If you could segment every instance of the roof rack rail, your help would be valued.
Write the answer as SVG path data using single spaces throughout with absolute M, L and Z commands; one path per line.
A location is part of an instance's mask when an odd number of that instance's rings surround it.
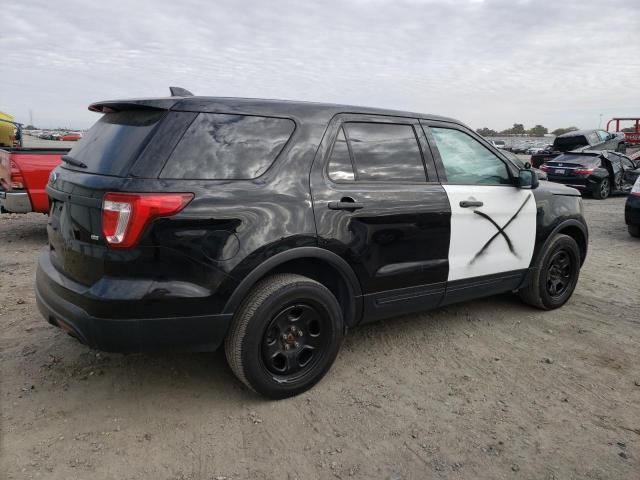
M 193 93 L 183 88 L 179 87 L 171 87 L 170 85 L 169 89 L 172 97 L 176 97 L 178 96 L 182 97 L 193 96 Z

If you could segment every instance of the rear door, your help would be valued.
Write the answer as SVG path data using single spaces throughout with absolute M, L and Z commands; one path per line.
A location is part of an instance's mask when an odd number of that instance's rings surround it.
M 450 211 L 446 193 L 439 183 L 424 135 L 417 120 L 408 118 L 362 115 L 341 115 L 333 119 L 326 133 L 313 165 L 311 176 L 313 203 L 320 246 L 338 254 L 352 266 L 360 282 L 364 296 L 365 320 L 369 321 L 389 315 L 437 306 L 442 299 L 447 278 Z
M 530 264 L 533 252 L 536 232 L 536 203 L 531 190 L 521 189 L 514 186 L 513 174 L 505 161 L 496 154 L 472 132 L 454 124 L 435 122 L 425 122 L 425 126 L 436 164 L 441 172 L 440 176 L 451 206 L 451 237 L 449 251 L 449 265 L 447 295 L 447 302 L 515 288 Z

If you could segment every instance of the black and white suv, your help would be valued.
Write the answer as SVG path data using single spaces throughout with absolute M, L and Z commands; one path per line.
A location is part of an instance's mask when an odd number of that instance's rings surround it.
M 413 113 L 347 106 L 267 100 L 183 96 L 178 97 L 98 102 L 89 109 L 104 114 L 51 175 L 47 190 L 51 200 L 47 247 L 40 256 L 36 285 L 38 305 L 47 320 L 94 348 L 112 351 L 134 351 L 166 347 L 213 351 L 223 344 L 233 372 L 250 388 L 269 397 L 282 398 L 302 392 L 320 380 L 334 362 L 345 331 L 362 323 L 509 291 L 518 291 L 526 303 L 546 310 L 562 306 L 571 296 L 587 251 L 587 231 L 577 190 L 544 181 L 539 185 L 532 170 L 519 168 L 474 132 L 455 120 Z

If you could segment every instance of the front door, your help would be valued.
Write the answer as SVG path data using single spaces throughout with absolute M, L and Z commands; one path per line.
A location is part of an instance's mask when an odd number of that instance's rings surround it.
M 457 125 L 434 122 L 426 122 L 430 128 L 426 129 L 451 207 L 451 231 L 447 296 L 450 301 L 455 300 L 457 287 L 466 288 L 468 297 L 494 293 L 495 289 L 508 290 L 511 284 L 517 285 L 530 265 L 533 253 L 536 231 L 536 202 L 531 190 L 516 188 L 514 178 L 514 170 L 500 157 L 471 132 Z
M 311 175 L 311 190 L 320 246 L 338 254 L 350 264 L 359 279 L 364 296 L 364 321 L 374 320 L 388 315 L 437 306 L 443 297 L 447 278 L 450 210 L 446 192 L 438 182 L 424 133 L 417 120 L 401 117 L 358 115 L 340 115 L 331 123 L 314 162 Z

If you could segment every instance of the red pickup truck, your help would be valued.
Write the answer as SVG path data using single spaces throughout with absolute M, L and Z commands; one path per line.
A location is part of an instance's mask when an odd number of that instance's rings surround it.
M 60 157 L 68 153 L 69 149 L 61 148 L 48 149 L 40 148 L 9 148 L 0 150 L 0 213 L 25 213 L 32 212 L 49 213 L 49 200 L 45 190 L 51 171 L 62 162 Z

